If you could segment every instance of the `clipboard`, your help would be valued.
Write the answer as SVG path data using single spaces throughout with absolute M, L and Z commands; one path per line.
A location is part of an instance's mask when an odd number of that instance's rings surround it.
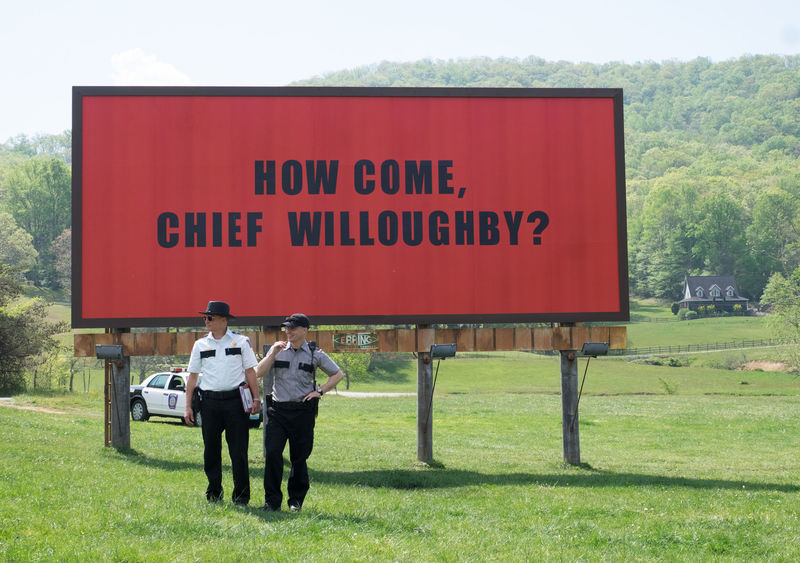
M 240 395 L 244 412 L 250 413 L 253 401 L 252 393 L 247 385 L 243 385 L 239 387 Z

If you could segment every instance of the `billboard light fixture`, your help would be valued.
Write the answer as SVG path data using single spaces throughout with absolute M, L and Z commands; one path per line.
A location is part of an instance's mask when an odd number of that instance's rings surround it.
M 456 354 L 456 343 L 452 343 L 448 344 L 433 344 L 430 349 L 430 357 L 433 359 L 445 359 L 449 357 L 454 357 Z

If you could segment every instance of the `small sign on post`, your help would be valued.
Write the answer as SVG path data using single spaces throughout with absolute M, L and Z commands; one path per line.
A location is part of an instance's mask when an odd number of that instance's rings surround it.
M 345 352 L 349 351 L 364 352 L 373 351 L 377 352 L 379 348 L 379 340 L 377 332 L 365 332 L 335 332 L 333 335 L 333 347 L 335 352 Z

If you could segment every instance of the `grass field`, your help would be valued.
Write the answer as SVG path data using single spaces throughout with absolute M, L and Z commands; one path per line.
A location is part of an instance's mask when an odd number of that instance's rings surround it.
M 412 397 L 358 399 L 330 394 L 322 404 L 311 468 L 312 489 L 302 513 L 264 514 L 254 508 L 238 509 L 229 502 L 208 506 L 203 497 L 202 442 L 199 431 L 166 420 L 132 424 L 131 451 L 103 448 L 102 401 L 98 394 L 16 396 L 15 404 L 58 412 L 0 407 L 0 559 L 11 561 L 61 560 L 166 561 L 312 560 L 387 561 L 586 560 L 796 561 L 800 556 L 800 385 L 794 376 L 782 373 L 680 368 L 634 364 L 621 359 L 592 359 L 581 405 L 581 468 L 562 463 L 558 359 L 521 354 L 497 359 L 467 357 L 441 362 L 434 401 L 434 464 L 416 462 L 416 399 Z M 254 504 L 261 501 L 263 461 L 260 455 L 260 430 L 252 430 L 250 459 Z M 231 491 L 230 469 L 226 463 L 225 489 Z M 671 393 L 660 380 L 672 382 Z
M 751 360 L 780 360 L 782 348 L 763 348 L 649 359 L 611 357 L 591 359 L 580 405 L 581 467 L 562 462 L 560 376 L 559 357 L 525 353 L 461 354 L 438 364 L 434 404 L 434 463 L 416 462 L 416 397 L 356 398 L 330 393 L 322 403 L 310 465 L 312 488 L 302 513 L 262 513 L 254 508 L 262 502 L 261 430 L 251 430 L 250 453 L 253 508 L 235 508 L 229 499 L 217 506 L 205 503 L 201 432 L 163 418 L 131 425 L 131 450 L 103 448 L 102 371 L 93 371 L 90 393 L 22 394 L 0 405 L 0 561 L 244 561 L 800 561 L 800 379 L 789 373 L 738 369 Z M 628 327 L 631 346 L 641 346 L 769 338 L 761 319 L 748 317 L 675 322 L 634 323 Z M 379 373 L 370 380 L 352 382 L 351 390 L 416 392 L 416 360 L 408 357 L 380 363 Z M 633 317 L 670 318 L 661 307 L 636 303 Z M 229 463 L 224 463 L 226 493 L 232 490 Z M 587 360 L 579 359 L 578 374 L 582 378 Z

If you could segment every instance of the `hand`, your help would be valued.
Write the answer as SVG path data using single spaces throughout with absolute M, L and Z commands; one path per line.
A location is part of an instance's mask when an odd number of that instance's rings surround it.
M 318 392 L 315 390 L 305 396 L 302 401 L 305 402 L 312 399 L 321 397 L 322 395 Z
M 192 426 L 194 426 L 195 421 L 193 411 L 190 407 L 186 407 L 184 415 L 184 419 L 187 425 Z
M 289 343 L 287 339 L 287 341 L 276 341 L 269 350 L 268 355 L 273 355 L 288 347 Z
M 254 399 L 254 400 L 251 406 L 250 413 L 251 414 L 257 414 L 261 412 L 262 408 L 261 401 L 258 399 Z

